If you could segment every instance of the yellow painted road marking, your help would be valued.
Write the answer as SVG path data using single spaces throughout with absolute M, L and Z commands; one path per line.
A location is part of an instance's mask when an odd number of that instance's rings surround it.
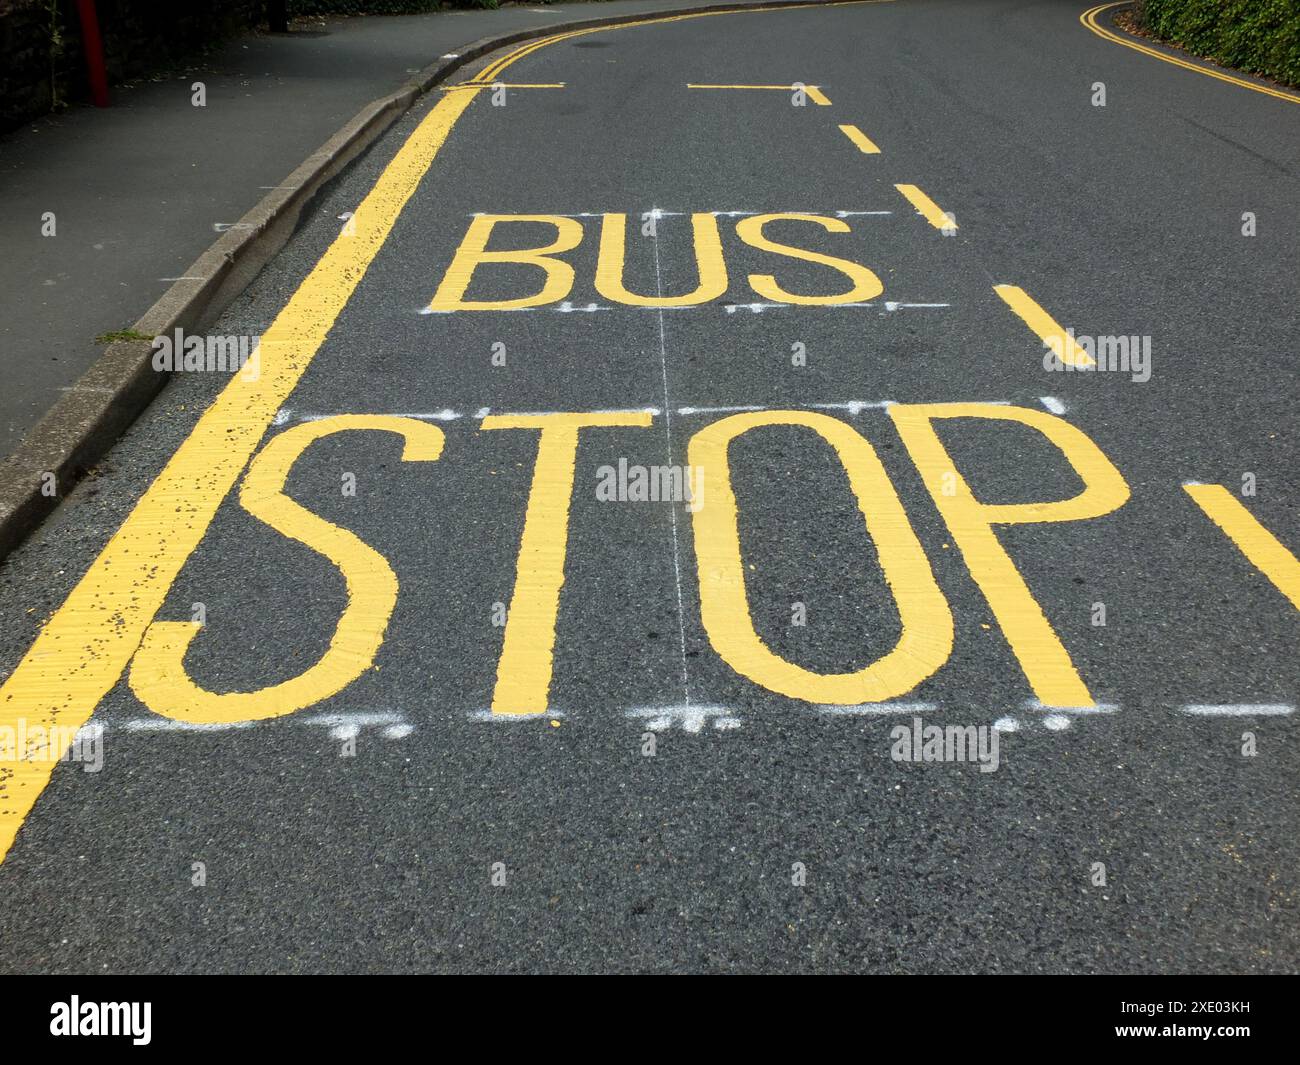
M 832 103 L 819 86 L 805 84 L 777 85 L 706 84 L 688 83 L 687 89 L 714 90 L 763 90 L 794 91 L 801 88 L 814 103 L 820 106 L 828 106 Z
M 485 67 L 474 80 L 478 82 L 489 82 L 514 62 L 548 45 L 573 38 L 612 29 L 634 28 L 651 24 L 661 24 L 729 14 L 768 13 L 795 10 L 816 10 L 823 7 L 848 6 L 894 2 L 894 0 L 840 0 L 836 2 L 815 5 L 805 4 L 784 5 L 764 8 L 719 8 L 706 11 L 671 16 L 649 17 L 643 20 L 622 23 L 611 26 L 599 26 L 560 33 L 525 44 Z
M 540 429 L 537 454 L 518 556 L 516 581 L 508 612 L 492 705 L 492 714 L 539 714 L 546 711 L 553 666 L 553 647 L 567 548 L 570 503 L 573 492 L 579 429 L 594 427 L 649 427 L 654 419 L 649 412 L 558 413 L 529 415 L 489 415 L 482 420 L 482 429 Z
M 623 283 L 627 218 L 622 214 L 606 213 L 603 217 L 595 280 L 596 291 L 605 298 L 627 305 L 649 307 L 677 307 L 697 305 L 715 300 L 724 295 L 728 286 L 728 275 L 723 255 L 717 218 L 709 212 L 697 212 L 692 215 L 692 226 L 699 284 L 693 292 L 678 296 L 642 296 L 628 291 Z
M 252 381 L 237 373 L 201 418 L 0 689 L 0 726 L 18 724 L 80 728 L 120 677 L 188 557 L 193 552 L 281 406 L 296 386 L 456 122 L 477 95 L 470 92 L 444 95 L 398 151 L 354 213 L 349 228 L 338 235 L 265 333 L 260 344 L 262 374 Z M 49 778 L 55 763 L 32 751 L 19 753 L 17 762 L 0 764 L 0 861 Z
M 474 216 L 427 308 L 427 313 L 518 310 L 557 303 L 568 297 L 575 281 L 574 267 L 558 256 L 576 248 L 583 239 L 583 225 L 574 217 L 555 215 L 512 215 L 482 214 Z M 598 294 L 619 305 L 646 307 L 693 307 L 714 301 L 725 294 L 729 282 L 716 213 L 698 211 L 691 216 L 694 254 L 699 282 L 694 290 L 680 295 L 638 295 L 624 285 L 627 214 L 603 213 L 594 282 Z M 850 225 L 842 219 L 806 213 L 776 213 L 747 217 L 736 223 L 737 237 L 754 248 L 780 256 L 821 264 L 850 278 L 849 290 L 830 294 L 795 294 L 780 288 L 773 275 L 749 274 L 748 281 L 760 297 L 787 304 L 826 306 L 870 301 L 884 290 L 879 277 L 862 264 L 768 239 L 763 228 L 772 222 L 810 222 L 832 233 L 850 233 Z M 541 287 L 530 294 L 487 300 L 465 299 L 481 267 L 496 264 L 520 264 L 535 267 L 543 273 Z M 510 223 L 551 226 L 557 234 L 551 243 L 538 247 L 487 251 L 497 227 Z
M 896 184 L 895 187 L 932 226 L 941 230 L 958 228 L 957 224 L 953 218 L 938 207 L 936 203 L 917 186 L 909 184 Z
M 566 83 L 498 83 L 493 83 L 490 87 L 494 89 L 500 88 L 513 89 L 551 89 L 566 88 Z M 474 82 L 465 82 L 439 87 L 439 91 L 448 92 L 469 89 L 483 89 L 484 85 Z
M 451 130 L 478 93 L 460 92 L 445 94 L 398 151 L 355 212 L 348 228 L 336 238 L 263 336 L 261 343 L 262 373 L 254 382 L 237 373 L 201 418 L 75 588 L 42 629 L 32 646 L 0 688 L 0 727 L 24 727 L 28 736 L 80 728 L 121 676 L 185 562 L 196 547 L 281 406 L 301 378 Z M 58 755 L 51 759 L 46 745 L 31 744 L 12 762 L 0 763 L 0 863 L 4 860 L 23 821 L 48 782 Z M 718 10 L 587 29 L 582 33 L 732 13 L 792 8 Z M 479 75 L 491 77 L 527 53 L 571 35 L 559 35 L 511 53 Z M 847 0 L 851 3 L 885 3 L 893 0 Z
M 1081 23 L 1091 31 L 1104 39 L 1194 72 L 1293 103 L 1300 103 L 1300 96 L 1273 88 L 1194 63 L 1141 44 L 1125 35 L 1121 35 L 1101 25 L 1097 19 L 1104 11 L 1124 5 L 1128 0 L 1102 4 L 1085 11 L 1080 17 Z
M 822 414 L 792 409 L 741 413 L 720 420 L 697 432 L 688 445 L 688 464 L 703 474 L 708 503 L 692 513 L 703 625 L 716 652 L 738 673 L 771 690 L 796 698 L 823 704 L 851 704 L 886 701 L 906 693 L 945 664 L 952 650 L 953 624 L 951 612 L 890 479 L 870 442 L 844 421 Z M 737 506 L 729 470 L 728 449 L 734 438 L 761 426 L 792 426 L 810 428 L 832 447 L 843 466 L 898 609 L 902 632 L 896 645 L 887 654 L 856 673 L 814 674 L 776 655 L 755 632 L 746 590 L 744 567 L 739 539 Z
M 133 692 L 155 713 L 188 723 L 231 723 L 272 718 L 292 713 L 335 695 L 370 668 L 381 645 L 398 596 L 398 581 L 386 559 L 354 534 L 317 516 L 286 495 L 283 488 L 298 458 L 317 440 L 336 433 L 354 431 L 384 431 L 398 434 L 405 440 L 401 461 L 436 461 L 445 443 L 442 430 L 418 419 L 384 415 L 342 415 L 298 425 L 275 436 L 253 459 L 239 492 L 242 507 L 278 533 L 302 543 L 331 562 L 345 578 L 347 601 L 325 654 L 304 672 L 292 678 L 251 692 L 212 693 L 201 688 L 188 676 L 183 659 L 202 626 L 193 622 L 156 621 L 147 628 L 140 648 L 132 660 L 129 679 Z
M 872 300 L 883 292 L 883 284 L 875 273 L 863 265 L 839 258 L 775 242 L 764 236 L 764 227 L 770 222 L 788 220 L 812 222 L 830 232 L 848 233 L 851 227 L 843 220 L 808 214 L 780 213 L 754 216 L 740 221 L 735 229 L 741 240 L 758 249 L 804 261 L 823 264 L 847 276 L 853 284 L 848 291 L 835 295 L 802 295 L 791 293 L 779 286 L 773 275 L 749 274 L 748 282 L 757 294 L 764 299 L 798 305 L 821 306 Z
M 850 124 L 841 124 L 839 128 L 853 144 L 866 154 L 880 154 L 880 148 L 864 134 L 857 126 Z
M 573 266 L 554 256 L 575 249 L 583 238 L 583 227 L 576 219 L 552 215 L 505 215 L 485 214 L 474 217 L 428 307 L 428 311 L 477 311 L 514 309 L 539 306 L 563 299 L 572 288 L 575 278 Z M 475 270 L 483 263 L 521 263 L 539 267 L 546 276 L 541 290 L 532 295 L 494 300 L 465 300 L 464 296 L 472 281 Z M 486 248 L 496 225 L 517 222 L 552 225 L 556 231 L 556 239 L 544 247 L 490 251 Z
M 995 285 L 994 290 L 1003 300 L 1060 359 L 1065 364 L 1081 367 L 1092 367 L 1096 362 L 1085 350 L 1076 344 L 1071 336 L 1034 300 L 1020 287 L 1009 285 Z
M 1069 422 L 1037 409 L 976 403 L 942 403 L 938 404 L 894 404 L 888 410 L 935 503 L 948 526 L 976 583 L 980 587 L 1038 699 L 1047 706 L 1083 707 L 1096 705 L 1060 640 L 993 529 L 994 525 L 1072 521 L 1101 517 L 1127 502 L 1129 489 L 1121 474 L 1093 441 Z M 1085 486 L 1082 493 L 1064 500 L 1022 504 L 986 504 L 978 501 L 940 440 L 933 423 L 948 418 L 977 418 L 1018 422 L 1037 431 L 1060 450 Z
M 1253 565 L 1257 568 L 1300 610 L 1300 561 L 1248 511 L 1246 507 L 1223 486 L 1214 484 L 1185 484 L 1184 489 L 1207 515 L 1236 545 Z

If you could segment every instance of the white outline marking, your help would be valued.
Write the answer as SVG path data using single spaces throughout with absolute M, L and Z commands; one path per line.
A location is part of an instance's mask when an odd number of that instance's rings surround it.
M 653 417 L 659 416 L 663 411 L 656 407 L 604 409 L 580 412 L 588 414 L 647 414 Z M 497 410 L 497 416 L 506 417 L 517 416 L 521 417 L 546 416 L 561 413 L 573 413 L 569 411 L 503 411 Z M 489 408 L 483 408 L 484 417 Z
M 863 401 L 852 400 L 845 402 L 817 403 L 807 405 L 811 408 L 829 410 L 844 410 L 854 417 L 864 411 L 877 409 L 884 410 L 893 405 L 896 401 L 888 399 L 883 400 Z
M 290 408 L 281 408 L 273 418 L 272 425 L 279 426 L 291 421 L 310 422 L 325 420 L 332 418 L 347 416 L 341 413 L 327 413 L 317 412 L 297 413 Z M 438 421 L 447 422 L 461 419 L 464 415 L 460 412 L 448 409 L 439 411 L 421 412 L 387 412 L 380 416 L 407 418 L 424 421 Z
M 223 723 L 199 723 L 180 721 L 162 717 L 133 719 L 122 722 L 121 727 L 128 732 L 169 732 L 173 731 L 186 732 L 216 732 L 250 728 L 255 722 L 250 721 Z
M 762 405 L 739 405 L 735 406 L 701 407 L 681 407 L 676 409 L 676 413 L 680 415 L 686 415 L 720 413 L 751 412 L 764 410 L 769 408 Z
M 832 704 L 821 704 L 816 708 L 822 713 L 835 716 L 870 716 L 908 713 L 913 714 L 930 713 L 936 711 L 937 705 L 930 702 L 885 701 L 881 702 L 850 705 Z
M 677 507 L 669 507 L 679 636 L 679 645 L 684 704 L 689 708 L 691 703 L 691 696 L 685 634 L 685 613 L 683 587 L 681 573 Z M 672 423 L 665 335 L 665 322 L 662 306 L 656 308 L 664 410 L 665 414 L 665 440 L 667 464 L 671 469 L 674 463 Z M 656 292 L 659 299 L 663 299 L 663 290 L 658 239 L 656 230 L 652 236 L 656 277 Z M 661 217 L 660 209 L 653 207 L 650 215 L 655 218 Z M 691 728 L 686 726 L 688 731 L 699 731 Z
M 560 719 L 566 716 L 563 711 L 549 709 L 539 712 L 517 713 L 494 713 L 491 709 L 471 711 L 468 715 L 470 720 L 481 722 L 498 722 L 531 721 L 554 719 Z
M 679 724 L 684 731 L 697 735 L 712 718 L 712 727 L 717 730 L 728 730 L 740 727 L 741 721 L 729 707 L 709 705 L 692 705 L 688 703 L 683 705 L 633 708 L 624 713 L 628 718 L 645 720 L 647 728 L 652 732 L 669 731 Z
M 1223 716 L 1234 717 L 1257 716 L 1284 716 L 1292 714 L 1295 708 L 1289 704 L 1189 704 L 1177 708 L 1181 714 L 1192 716 Z
M 1027 700 L 1024 705 L 1026 709 L 1041 712 L 1046 712 L 1051 714 L 1077 716 L 1108 714 L 1116 713 L 1119 709 L 1118 704 L 1098 703 L 1088 706 L 1057 706 L 1044 704 L 1036 700 Z

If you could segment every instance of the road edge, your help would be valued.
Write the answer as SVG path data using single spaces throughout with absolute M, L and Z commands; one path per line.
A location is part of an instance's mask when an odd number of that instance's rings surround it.
M 220 316 L 296 233 L 299 219 L 325 185 L 378 140 L 420 98 L 462 68 L 503 47 L 568 31 L 702 13 L 805 6 L 829 6 L 835 0 L 740 0 L 734 3 L 685 5 L 652 12 L 629 13 L 574 20 L 480 38 L 429 65 L 389 95 L 371 101 L 209 247 L 131 328 L 149 338 L 181 330 L 197 333 Z M 170 375 L 153 370 L 151 340 L 124 340 L 113 342 L 40 419 L 9 456 L 0 461 L 0 562 L 13 552 L 132 425 L 164 387 Z
M 1229 66 L 1213 58 L 1196 55 L 1177 43 L 1156 37 L 1146 37 L 1133 33 L 1116 21 L 1116 16 L 1135 7 L 1134 0 L 1116 0 L 1086 9 L 1079 17 L 1080 23 L 1096 36 L 1190 71 L 1202 74 L 1230 84 L 1289 102 L 1300 103 L 1300 90 L 1268 77 Z

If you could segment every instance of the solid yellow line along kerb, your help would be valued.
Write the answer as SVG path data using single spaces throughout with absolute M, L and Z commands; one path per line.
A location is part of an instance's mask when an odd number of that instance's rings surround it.
M 0 725 L 27 737 L 27 744 L 14 761 L 0 762 L 0 862 L 7 854 L 22 823 L 47 783 L 64 749 L 52 739 L 82 727 L 125 670 L 185 562 L 201 541 L 217 510 L 252 457 L 274 417 L 301 378 L 455 124 L 479 93 L 459 90 L 445 94 L 401 146 L 352 217 L 264 334 L 260 348 L 262 372 L 255 381 L 236 373 L 154 481 L 0 689 Z M 522 55 L 569 36 L 690 17 L 734 13 L 732 9 L 599 27 L 541 40 L 494 63 L 478 80 L 488 82 Z M 850 0 L 855 3 L 891 2 L 887 0 Z
M 1107 40 L 1176 66 L 1257 92 L 1293 103 L 1300 103 L 1300 96 L 1279 90 L 1181 59 L 1122 36 L 1100 25 L 1097 17 L 1105 11 L 1124 5 L 1129 0 L 1118 0 L 1118 2 L 1099 5 L 1084 12 L 1080 17 L 1080 22 L 1093 33 Z

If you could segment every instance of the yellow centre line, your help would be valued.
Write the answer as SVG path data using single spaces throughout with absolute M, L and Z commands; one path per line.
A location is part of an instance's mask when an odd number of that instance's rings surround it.
M 1102 4 L 1085 11 L 1080 17 L 1080 22 L 1093 33 L 1102 38 L 1176 66 L 1251 90 L 1293 103 L 1300 103 L 1300 96 L 1279 90 L 1194 63 L 1141 44 L 1101 25 L 1097 18 L 1104 12 L 1123 5 L 1128 0 L 1119 0 L 1115 2 Z
M 1185 484 L 1184 489 L 1213 522 L 1233 541 L 1251 563 L 1255 566 L 1300 610 L 1300 562 L 1284 545 L 1256 520 L 1246 507 L 1223 486 L 1214 484 Z
M 857 126 L 849 124 L 841 124 L 839 128 L 853 144 L 866 154 L 880 154 L 880 148 L 864 134 Z
M 819 106 L 828 106 L 832 103 L 819 86 L 801 83 L 786 85 L 723 84 L 710 84 L 688 83 L 687 89 L 710 90 L 764 90 L 791 91 L 801 90 Z
M 995 291 L 1047 346 L 1052 349 L 1065 364 L 1084 367 L 1094 366 L 1095 361 L 1088 353 L 1076 344 L 1071 336 L 1034 300 L 1021 287 L 1005 285 L 994 285 Z
M 895 187 L 932 226 L 941 230 L 958 228 L 956 223 L 952 216 L 940 209 L 938 205 L 917 186 L 909 184 L 896 184 Z

